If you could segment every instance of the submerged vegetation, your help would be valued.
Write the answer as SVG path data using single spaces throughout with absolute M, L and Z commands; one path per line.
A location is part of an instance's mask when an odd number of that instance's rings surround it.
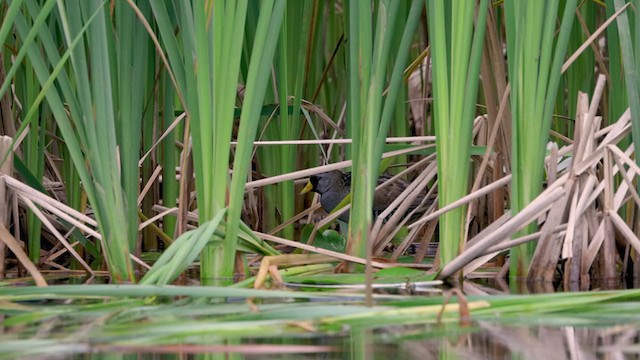
M 362 306 L 362 296 L 297 292 L 263 291 L 209 287 L 175 287 L 69 285 L 50 288 L 0 288 L 0 309 L 11 315 L 5 322 L 9 335 L 0 345 L 0 358 L 85 353 L 115 353 L 196 354 L 212 352 L 229 352 L 249 356 L 259 354 L 264 358 L 298 358 L 309 354 L 331 359 L 356 358 L 384 359 L 393 354 L 402 358 L 428 358 L 449 353 L 450 357 L 484 354 L 487 358 L 504 358 L 511 354 L 533 359 L 548 357 L 555 358 L 574 352 L 584 356 L 637 354 L 638 350 L 631 339 L 638 336 L 638 313 L 640 294 L 638 290 L 522 296 L 472 296 L 444 301 L 442 297 L 413 298 L 386 296 L 376 297 L 377 305 L 372 307 Z M 237 299 L 229 303 L 208 302 L 225 297 Z M 273 300 L 294 298 L 296 302 L 277 302 Z M 144 297 L 157 296 L 154 304 Z M 165 302 L 178 296 L 186 296 L 177 301 Z M 74 299 L 71 303 L 60 299 Z M 301 302 L 312 298 L 314 302 Z
M 467 295 L 492 292 L 465 281 L 489 278 L 505 291 L 529 279 L 537 289 L 591 290 L 596 280 L 605 284 L 640 277 L 638 159 L 640 128 L 640 21 L 636 18 L 640 0 L 439 1 L 257 0 L 150 1 L 146 0 L 0 0 L 0 280 L 0 315 L 11 341 L 0 345 L 0 353 L 29 355 L 17 349 L 29 347 L 35 355 L 63 338 L 52 336 L 51 328 L 87 336 L 58 343 L 63 353 L 92 351 L 78 344 L 92 342 L 105 351 L 136 352 L 140 344 L 163 345 L 222 346 L 216 352 L 241 344 L 269 344 L 265 332 L 294 338 L 310 333 L 332 336 L 348 331 L 352 349 L 388 336 L 382 327 L 421 324 L 445 326 L 425 333 L 406 326 L 393 339 L 458 334 L 480 328 L 506 339 L 488 320 L 528 310 L 530 317 L 559 315 L 583 325 L 619 305 L 633 313 L 636 291 L 513 297 L 457 297 L 454 302 L 440 296 L 414 298 L 374 295 L 373 288 L 398 286 L 409 292 L 444 281 L 463 284 Z M 334 170 L 351 171 L 349 194 L 327 215 L 316 196 L 299 194 L 308 178 Z M 104 274 L 113 285 L 72 285 L 40 289 L 61 280 L 91 283 Z M 356 290 L 363 286 L 365 295 L 338 295 L 334 289 Z M 332 351 L 345 343 L 319 345 L 313 341 L 304 344 Z M 138 321 L 148 323 L 136 333 L 125 329 Z M 638 338 L 637 332 L 617 335 L 621 339 Z M 309 287 L 322 292 L 284 291 Z M 294 301 L 269 303 L 275 298 Z

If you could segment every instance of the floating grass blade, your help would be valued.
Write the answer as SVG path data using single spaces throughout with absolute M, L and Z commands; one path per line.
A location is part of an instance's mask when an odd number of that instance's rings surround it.
M 465 332 L 465 338 L 487 326 L 522 330 L 526 333 L 535 332 L 542 325 L 559 327 L 563 333 L 569 331 L 576 343 L 582 343 L 576 335 L 601 330 L 597 338 L 606 341 L 603 335 L 611 332 L 615 338 L 637 334 L 634 328 L 638 320 L 638 301 L 640 294 L 637 290 L 531 295 L 470 296 L 466 299 L 454 297 L 447 302 L 441 297 L 394 298 L 389 301 L 381 298 L 375 307 L 362 306 L 362 296 L 304 292 L 264 291 L 232 288 L 129 285 L 116 286 L 86 285 L 82 286 L 51 286 L 47 288 L 24 287 L 15 289 L 0 288 L 0 313 L 4 318 L 5 333 L 0 334 L 0 357 L 51 356 L 79 354 L 97 350 L 139 353 L 155 351 L 188 353 L 203 349 L 226 351 L 254 350 L 254 357 L 261 343 L 278 350 L 277 344 L 292 344 L 300 349 L 301 341 L 318 340 L 325 345 L 335 337 L 347 343 L 338 349 L 345 351 L 355 348 L 363 354 L 378 349 L 377 344 L 389 352 L 388 346 L 402 346 L 404 341 L 425 343 L 425 339 L 447 342 L 448 337 Z M 246 300 L 259 298 L 272 299 L 267 303 L 239 301 L 213 302 L 207 300 L 223 298 Z M 227 348 L 218 346 L 221 340 L 236 342 L 242 347 Z M 476 322 L 466 324 L 462 308 L 468 309 L 467 317 Z M 187 297 L 174 302 L 166 303 L 167 297 Z M 350 336 L 363 337 L 356 343 L 348 341 Z M 298 300 L 274 303 L 273 299 Z M 64 300 L 42 303 L 43 299 Z M 540 345 L 534 342 L 531 351 Z M 468 352 L 470 344 L 463 343 Z M 599 355 L 605 350 L 597 348 Z

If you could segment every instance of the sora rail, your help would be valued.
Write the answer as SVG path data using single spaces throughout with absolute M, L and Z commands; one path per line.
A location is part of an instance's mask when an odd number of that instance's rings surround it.
M 349 194 L 351 183 L 351 172 L 344 173 L 339 170 L 335 170 L 311 176 L 308 182 L 301 192 L 301 194 L 307 193 L 311 191 L 320 194 L 320 202 L 324 210 L 329 213 Z M 385 187 L 375 192 L 372 211 L 375 218 L 381 213 L 408 187 L 410 183 L 403 179 L 397 179 L 392 183 Z M 427 193 L 422 193 L 413 202 L 408 211 L 418 208 Z M 388 174 L 383 174 L 377 179 L 377 184 L 379 185 L 391 179 L 392 175 Z M 338 217 L 343 222 L 349 222 L 349 210 Z M 434 199 L 430 197 L 423 206 L 425 209 L 433 203 Z

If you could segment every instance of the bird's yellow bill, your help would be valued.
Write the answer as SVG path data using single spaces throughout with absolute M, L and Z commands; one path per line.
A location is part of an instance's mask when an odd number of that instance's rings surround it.
M 309 192 L 313 189 L 313 185 L 312 185 L 311 181 L 308 181 L 305 187 L 301 190 L 300 194 L 304 194 Z

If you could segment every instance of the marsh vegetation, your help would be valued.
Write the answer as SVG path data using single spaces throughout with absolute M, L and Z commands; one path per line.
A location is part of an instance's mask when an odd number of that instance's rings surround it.
M 640 276 L 638 160 L 640 129 L 640 41 L 639 0 L 424 1 L 258 0 L 200 1 L 9 0 L 0 2 L 0 280 L 0 316 L 9 341 L 0 348 L 16 356 L 29 347 L 36 354 L 60 339 L 51 328 L 83 335 L 59 346 L 61 352 L 91 352 L 84 344 L 95 341 L 105 351 L 137 352 L 145 346 L 191 346 L 189 353 L 238 351 L 240 344 L 273 344 L 272 330 L 288 339 L 349 334 L 349 348 L 361 356 L 369 343 L 387 338 L 393 326 L 397 338 L 455 336 L 469 340 L 478 328 L 507 344 L 509 336 L 490 318 L 524 312 L 532 319 L 544 314 L 552 327 L 554 313 L 591 327 L 587 317 L 619 307 L 632 315 L 638 295 L 634 290 L 512 298 L 499 293 L 576 290 L 615 289 Z M 299 194 L 309 179 L 337 169 L 349 173 L 329 214 L 324 211 L 316 193 Z M 628 352 L 638 333 L 611 333 L 605 345 L 618 344 Z M 463 287 L 460 291 L 440 290 L 409 298 L 410 293 L 445 282 Z M 312 354 L 334 348 L 312 340 L 304 344 Z M 471 279 L 488 279 L 497 284 L 493 290 L 467 282 Z M 401 295 L 380 294 L 375 288 L 403 288 Z M 149 322 L 137 333 L 125 329 L 137 321 Z M 105 275 L 109 283 L 127 286 L 94 284 Z M 443 354 L 459 346 L 436 346 Z M 609 321 L 637 321 L 624 316 Z

